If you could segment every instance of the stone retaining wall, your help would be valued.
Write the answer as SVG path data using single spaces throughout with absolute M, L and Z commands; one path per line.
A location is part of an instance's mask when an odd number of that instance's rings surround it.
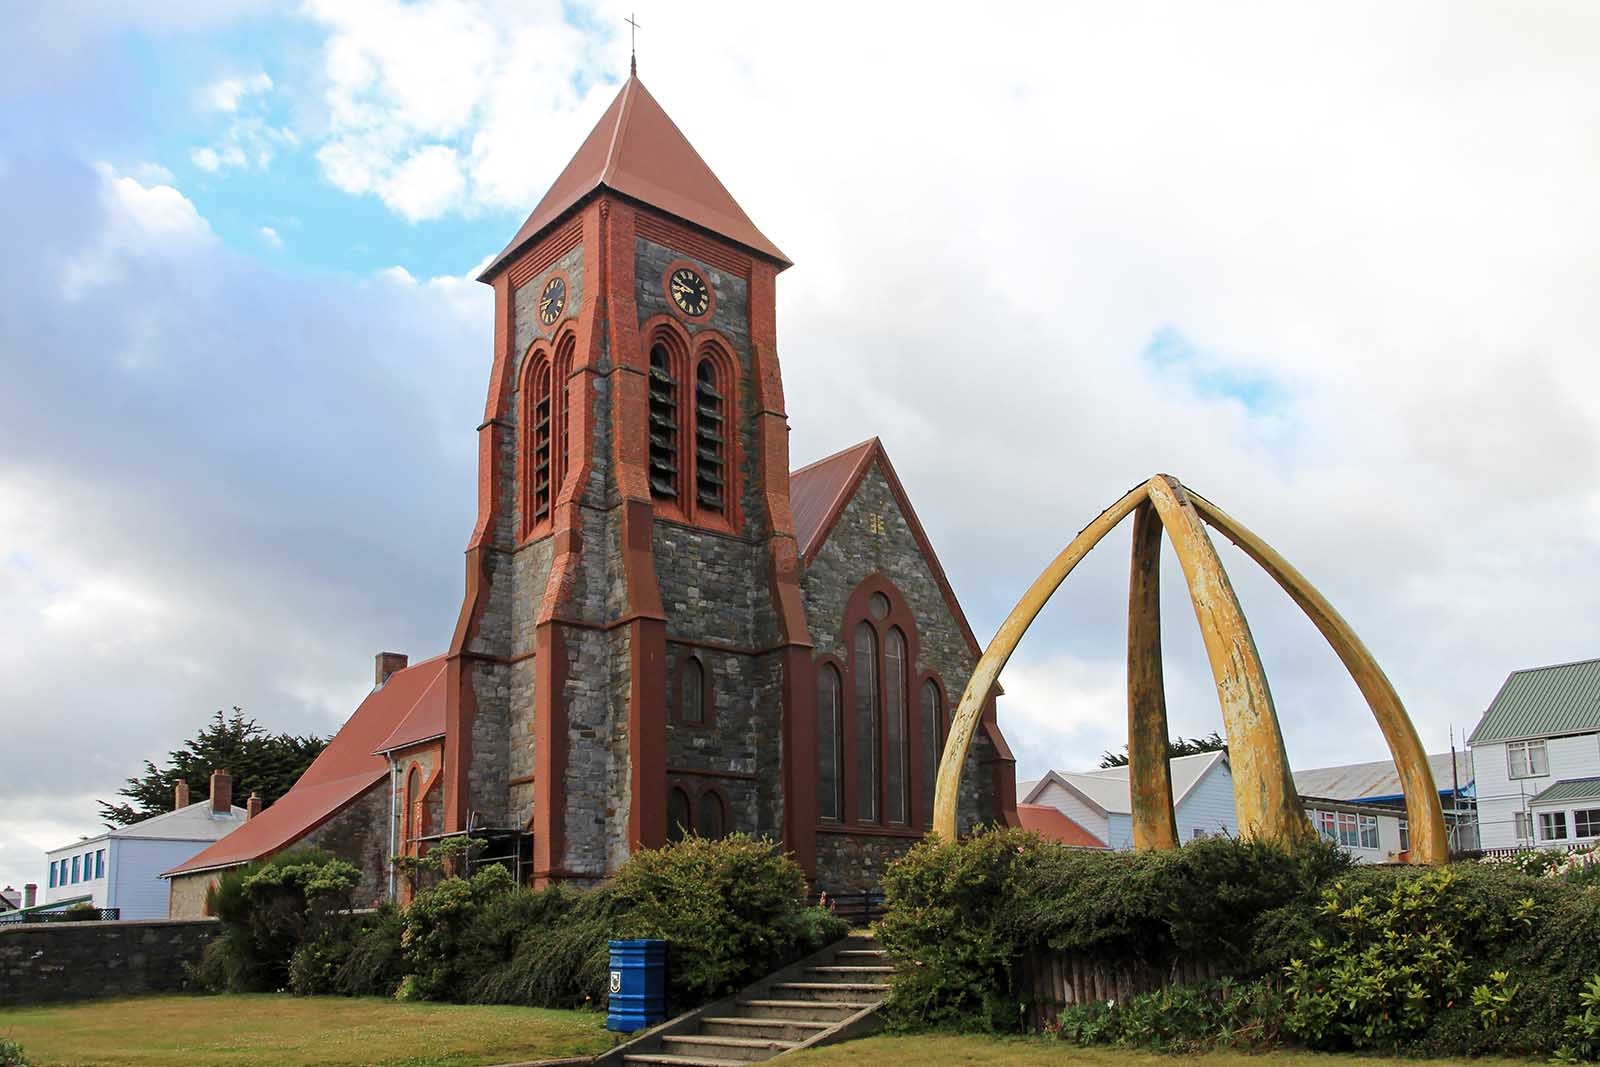
M 23 924 L 0 926 L 0 1007 L 46 1002 L 183 991 L 191 986 L 187 965 L 197 963 L 205 946 L 218 934 L 216 919 Z

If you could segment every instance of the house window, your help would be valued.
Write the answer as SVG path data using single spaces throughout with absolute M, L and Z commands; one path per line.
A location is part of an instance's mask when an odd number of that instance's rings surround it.
M 1566 817 L 1566 812 L 1539 812 L 1540 836 L 1543 841 L 1564 840 L 1568 837 Z
M 96 851 L 95 860 L 95 879 L 103 878 L 105 873 L 104 867 L 105 857 L 105 850 L 101 849 Z
M 657 344 L 651 348 L 649 382 L 649 481 L 652 497 L 675 502 L 678 498 L 679 460 L 677 388 L 670 355 L 665 345 Z
M 1400 851 L 1405 852 L 1410 851 L 1410 844 L 1409 823 L 1407 819 L 1400 819 L 1398 822 Z
M 942 730 L 942 697 L 938 685 L 930 678 L 922 686 L 920 703 L 922 744 L 922 822 L 925 829 L 931 827 L 938 768 L 941 757 L 944 740 Z
M 719 514 L 725 510 L 725 488 L 726 390 L 719 387 L 717 368 L 713 358 L 701 357 L 696 370 L 695 425 L 695 473 L 697 507 Z
M 909 797 L 907 677 L 906 646 L 904 636 L 898 628 L 891 628 L 885 642 L 886 740 L 887 815 L 889 824 L 902 826 L 909 823 Z
M 1338 813 L 1338 828 L 1339 844 L 1343 847 L 1359 847 L 1360 841 L 1357 817 L 1352 813 Z
M 1600 809 L 1574 810 L 1574 836 L 1581 838 L 1600 837 Z
M 1359 817 L 1360 829 L 1360 847 L 1367 849 L 1379 849 L 1379 842 L 1378 823 L 1376 817 L 1363 815 Z
M 690 656 L 684 662 L 680 670 L 678 710 L 680 721 L 697 725 L 706 723 L 706 690 L 704 668 L 698 657 Z
M 856 744 L 857 819 L 862 822 L 878 822 L 878 757 L 879 691 L 877 673 L 877 640 L 875 632 L 869 624 L 862 622 L 857 626 L 854 644 L 854 701 Z
M 74 855 L 71 859 L 71 884 L 77 884 L 80 880 L 80 857 Z
M 721 797 L 716 791 L 707 789 L 699 798 L 696 822 L 696 831 L 700 837 L 710 839 L 717 839 L 724 836 L 725 811 Z
M 668 827 L 667 836 L 669 841 L 681 841 L 687 834 L 690 827 L 690 805 L 687 793 L 684 789 L 675 786 L 669 790 L 667 811 L 668 819 Z
M 1546 740 L 1535 740 L 1511 742 L 1507 745 L 1509 776 L 1514 779 L 1544 776 L 1548 774 L 1548 761 Z
M 1516 840 L 1523 842 L 1532 842 L 1533 836 L 1532 815 L 1528 812 L 1516 812 L 1514 818 L 1514 825 Z
M 819 669 L 818 686 L 818 813 L 820 819 L 838 821 L 842 815 L 840 793 L 842 774 L 840 768 L 841 746 L 841 715 L 842 687 L 838 672 L 831 664 L 825 664 Z
M 1209 836 L 1205 830 L 1201 828 L 1193 828 L 1192 831 L 1191 840 L 1197 841 L 1205 839 Z
M 58 869 L 56 861 L 50 861 L 48 869 L 48 888 L 54 888 L 57 884 L 57 875 Z

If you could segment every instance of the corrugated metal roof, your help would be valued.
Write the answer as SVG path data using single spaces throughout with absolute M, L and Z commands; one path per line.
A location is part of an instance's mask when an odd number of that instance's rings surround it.
M 1529 804 L 1539 804 L 1549 802 L 1600 798 L 1600 777 L 1586 777 L 1558 781 L 1531 799 Z
M 791 472 L 790 477 L 790 498 L 798 549 L 802 557 L 808 556 L 816 546 L 818 539 L 826 533 L 863 465 L 869 461 L 879 443 L 874 437 Z
M 1507 678 L 1469 739 L 1469 743 L 1476 744 L 1522 738 L 1600 731 L 1600 658 L 1584 661 L 1515 671 Z
M 1389 799 L 1403 796 L 1403 789 L 1398 772 L 1392 759 L 1354 764 L 1291 771 L 1299 795 L 1347 801 Z M 1427 755 L 1436 787 L 1442 793 L 1452 790 L 1451 754 L 1446 752 Z M 1456 753 L 1456 780 L 1465 794 L 1473 782 L 1473 769 L 1468 753 L 1463 750 Z
M 1018 790 L 1018 795 L 1026 802 L 1032 800 L 1032 794 L 1047 780 L 1057 781 L 1077 791 L 1107 813 L 1130 814 L 1132 809 L 1128 767 L 1124 765 L 1087 772 L 1049 772 L 1045 778 L 1032 783 L 1027 791 Z M 1213 766 L 1226 760 L 1226 753 L 1218 751 L 1195 754 L 1169 759 L 1169 775 L 1175 804 L 1180 803 Z
M 1106 844 L 1060 810 L 1048 805 L 1019 804 L 1016 811 L 1023 829 L 1037 832 L 1047 840 L 1074 847 L 1107 848 Z

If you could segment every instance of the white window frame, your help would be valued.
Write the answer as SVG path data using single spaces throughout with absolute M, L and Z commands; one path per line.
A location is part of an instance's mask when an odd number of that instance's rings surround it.
M 1539 833 L 1541 841 L 1564 841 L 1569 839 L 1566 812 L 1561 810 L 1552 812 L 1539 812 Z M 1552 833 L 1551 830 L 1559 830 L 1559 833 Z
M 1355 813 L 1345 812 L 1338 813 L 1339 840 L 1341 847 L 1354 848 L 1360 848 L 1359 818 Z
M 1506 743 L 1508 775 L 1512 780 L 1549 776 L 1549 768 L 1547 743 L 1545 739 L 1532 739 Z
M 1526 811 L 1514 812 L 1514 831 L 1517 842 L 1532 842 L 1534 838 L 1534 826 L 1533 813 Z
M 1401 853 L 1410 851 L 1410 843 L 1409 822 L 1407 818 L 1402 818 L 1398 820 L 1399 844 Z
M 1361 814 L 1358 818 L 1358 832 L 1362 848 L 1376 850 L 1380 847 L 1380 839 L 1377 817 Z M 1369 833 L 1371 843 L 1368 845 Z

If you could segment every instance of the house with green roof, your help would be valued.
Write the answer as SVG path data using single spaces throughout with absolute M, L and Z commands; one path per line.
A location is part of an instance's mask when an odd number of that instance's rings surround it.
M 1578 662 L 1514 671 L 1506 680 L 1469 737 L 1477 799 L 1482 848 L 1565 847 L 1600 842 L 1600 658 Z

